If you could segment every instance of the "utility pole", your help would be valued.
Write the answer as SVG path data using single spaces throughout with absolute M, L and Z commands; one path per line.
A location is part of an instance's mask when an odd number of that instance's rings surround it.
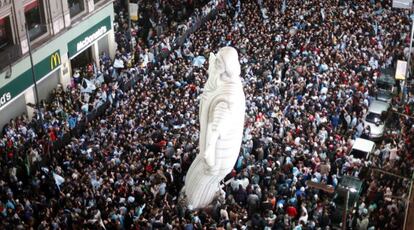
M 350 193 L 349 189 L 346 189 L 345 205 L 345 211 L 343 212 L 342 221 L 342 230 L 346 230 L 347 224 L 346 225 L 347 217 L 348 209 L 349 195 L 349 191 Z
M 130 47 L 131 57 L 135 56 L 134 55 L 134 49 L 132 41 L 132 26 L 131 17 L 130 6 L 129 1 L 131 0 L 126 0 L 126 4 L 128 12 L 128 28 L 130 37 L 129 38 Z
M 402 102 L 404 103 L 406 98 L 405 91 L 405 82 L 407 82 L 410 80 L 411 68 L 411 63 L 412 47 L 414 32 L 414 18 L 410 16 L 411 22 L 411 32 L 410 39 L 409 52 L 409 56 L 407 62 L 406 79 L 401 82 L 402 90 Z
M 27 24 L 25 24 L 25 28 L 26 36 L 28 41 L 28 45 L 30 61 L 31 65 L 32 79 L 35 91 L 35 98 L 36 108 L 38 112 L 39 119 L 41 127 L 41 131 L 44 132 L 44 128 L 45 130 L 43 119 L 41 110 L 40 106 L 39 102 L 40 103 L 37 85 L 37 81 L 36 79 L 34 66 L 32 52 L 30 37 L 28 32 L 28 28 Z

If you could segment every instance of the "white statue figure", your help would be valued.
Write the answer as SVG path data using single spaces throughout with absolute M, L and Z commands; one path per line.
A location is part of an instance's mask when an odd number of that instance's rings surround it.
M 237 51 L 231 47 L 222 47 L 216 55 L 211 53 L 209 59 L 208 79 L 205 86 L 200 102 L 199 114 L 200 120 L 200 133 L 199 146 L 200 152 L 193 162 L 187 173 L 185 180 L 185 186 L 183 190 L 186 196 L 188 206 L 193 209 L 205 208 L 219 195 L 224 193 L 220 188 L 220 183 L 227 174 L 231 172 L 239 154 L 243 132 L 245 112 L 245 97 L 240 77 L 241 69 Z

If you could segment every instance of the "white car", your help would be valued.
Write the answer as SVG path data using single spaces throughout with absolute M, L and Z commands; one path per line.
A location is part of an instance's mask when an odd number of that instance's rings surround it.
M 368 159 L 371 153 L 373 153 L 375 149 L 376 144 L 372 141 L 361 138 L 356 138 L 352 146 L 352 148 L 349 154 L 351 156 L 358 159 Z
M 364 118 L 364 125 L 370 127 L 370 133 L 369 138 L 377 140 L 383 137 L 385 125 L 385 120 L 386 116 L 384 116 L 390 108 L 390 104 L 386 102 L 377 100 L 374 100 L 370 105 L 367 113 Z

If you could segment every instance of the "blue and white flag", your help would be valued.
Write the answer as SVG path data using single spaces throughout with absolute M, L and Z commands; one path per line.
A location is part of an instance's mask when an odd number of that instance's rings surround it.
M 379 22 L 375 21 L 373 27 L 375 34 L 376 36 L 378 32 L 378 23 Z
M 58 188 L 60 191 L 60 185 L 64 183 L 65 179 L 61 176 L 53 172 L 53 177 Z
M 92 93 L 96 88 L 96 87 L 92 82 L 85 78 L 83 78 L 82 82 L 81 93 Z
M 324 8 L 321 8 L 320 12 L 321 14 L 322 19 L 324 22 L 325 18 L 325 13 Z
M 287 7 L 286 2 L 286 0 L 283 0 L 281 11 L 283 14 L 284 14 Z

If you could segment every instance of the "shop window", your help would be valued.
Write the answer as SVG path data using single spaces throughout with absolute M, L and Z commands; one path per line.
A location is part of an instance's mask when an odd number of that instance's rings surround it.
M 25 15 L 30 42 L 34 40 L 42 35 L 47 32 L 45 20 L 44 8 L 41 0 L 35 0 L 24 7 Z
M 7 17 L 1 18 L 0 21 L 0 51 L 5 49 L 13 45 L 13 38 L 11 28 L 10 18 L 8 15 Z
M 84 0 L 68 0 L 68 3 L 70 11 L 70 16 L 73 17 L 74 17 L 80 13 L 84 11 L 85 7 L 84 6 Z

